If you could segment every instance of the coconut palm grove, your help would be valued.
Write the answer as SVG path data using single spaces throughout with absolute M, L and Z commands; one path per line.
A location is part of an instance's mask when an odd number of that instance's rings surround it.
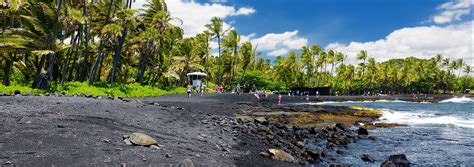
M 276 57 L 273 61 L 263 58 L 262 53 L 256 51 L 257 45 L 241 40 L 239 33 L 234 29 L 223 29 L 223 21 L 219 18 L 213 18 L 206 30 L 193 37 L 183 38 L 183 30 L 179 26 L 180 18 L 172 17 L 164 0 L 150 0 L 143 10 L 131 9 L 132 1 L 126 0 L 70 1 L 66 0 L 46 1 L 2 1 L 1 8 L 1 70 L 0 75 L 4 89 L 9 86 L 28 86 L 35 89 L 54 91 L 65 90 L 72 86 L 115 87 L 120 85 L 149 86 L 148 88 L 170 89 L 186 86 L 187 82 L 186 73 L 198 71 L 208 74 L 207 81 L 209 86 L 222 85 L 230 92 L 239 82 L 246 91 L 254 85 L 261 89 L 280 90 L 287 90 L 292 87 L 331 87 L 332 94 L 362 94 L 369 92 L 400 93 L 404 94 L 417 92 L 428 93 L 450 93 L 463 92 L 474 87 L 474 79 L 470 74 L 473 67 L 461 59 L 451 59 L 439 54 L 433 55 L 431 59 L 421 59 L 413 57 L 377 62 L 369 52 L 361 50 L 357 57 L 359 65 L 346 64 L 347 54 L 334 50 L 324 50 L 317 44 L 302 46 L 300 50 Z M 213 56 L 210 41 L 218 42 L 218 54 Z

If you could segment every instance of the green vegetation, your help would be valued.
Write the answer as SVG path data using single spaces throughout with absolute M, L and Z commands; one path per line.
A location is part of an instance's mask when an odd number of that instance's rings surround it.
M 72 95 L 83 94 L 81 95 L 89 94 L 95 96 L 108 96 L 131 97 L 161 96 L 168 94 L 175 94 L 186 93 L 186 89 L 181 87 L 177 88 L 171 88 L 164 90 L 154 87 L 146 85 L 144 86 L 138 84 L 118 85 L 111 86 L 105 83 L 100 83 L 90 86 L 86 83 L 76 82 L 69 82 L 62 85 L 55 83 L 52 84 L 51 89 L 47 90 L 38 89 L 34 89 L 28 86 L 22 86 L 18 85 L 12 86 L 5 86 L 0 83 L 0 93 L 7 93 L 12 94 L 16 90 L 22 91 L 20 93 L 43 94 L 49 92 L 65 92 L 66 95 Z
M 181 20 L 170 15 L 164 0 L 150 0 L 142 12 L 130 9 L 133 0 L 81 1 L 49 0 L 11 0 L 2 2 L 0 8 L 0 79 L 4 85 L 13 85 L 13 87 L 2 86 L 2 90 L 9 92 L 15 89 L 33 92 L 64 90 L 71 94 L 78 93 L 88 93 L 98 95 L 133 96 L 154 96 L 166 93 L 159 88 L 182 87 L 187 84 L 186 73 L 198 71 L 208 74 L 207 82 L 225 86 L 228 91 L 240 83 L 245 91 L 256 85 L 260 89 L 284 90 L 296 86 L 314 87 L 319 86 L 332 86 L 332 94 L 362 94 L 366 92 L 401 93 L 453 93 L 474 88 L 474 78 L 468 75 L 473 69 L 462 60 L 451 60 L 438 55 L 430 59 L 419 59 L 412 57 L 404 59 L 396 59 L 383 62 L 376 62 L 373 56 L 362 50 L 357 57 L 360 62 L 358 66 L 347 64 L 344 53 L 331 50 L 324 50 L 317 45 L 303 46 L 301 50 L 277 57 L 275 61 L 266 60 L 256 53 L 257 47 L 249 42 L 242 41 L 236 30 L 224 31 L 222 19 L 213 18 L 207 26 L 208 30 L 189 38 L 183 36 L 183 30 L 175 24 Z M 214 39 L 218 44 L 218 56 L 212 56 L 210 44 Z M 30 88 L 19 85 L 31 84 Z

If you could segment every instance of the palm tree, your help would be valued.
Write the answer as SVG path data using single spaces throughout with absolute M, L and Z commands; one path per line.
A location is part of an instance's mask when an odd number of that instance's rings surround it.
M 368 54 L 367 56 L 367 51 L 363 50 L 361 51 L 360 51 L 356 58 L 356 59 L 360 61 L 361 60 L 363 60 L 363 63 L 359 64 L 361 66 L 362 70 L 362 76 L 364 75 L 365 71 L 365 65 L 366 61 Z
M 124 10 L 119 13 L 121 14 L 120 18 L 124 18 L 121 22 L 122 29 L 123 29 L 120 37 L 118 40 L 118 46 L 117 46 L 114 58 L 113 67 L 110 77 L 110 83 L 114 85 L 115 80 L 115 76 L 117 71 L 119 60 L 122 55 L 122 50 L 124 42 L 128 32 L 128 29 L 132 29 L 136 26 L 137 20 L 136 16 L 135 15 L 136 10 L 126 9 L 121 9 Z M 125 5 L 128 6 L 128 4 Z
M 456 69 L 459 69 L 458 76 L 459 78 L 461 74 L 461 73 L 463 70 L 464 63 L 463 59 L 458 59 L 456 62 Z
M 250 42 L 246 42 L 244 43 L 243 43 L 241 48 L 240 49 L 240 53 L 242 54 L 243 58 L 243 72 L 241 77 L 238 83 L 240 84 L 245 76 L 247 69 L 251 63 L 252 60 L 254 60 L 255 55 L 257 47 L 253 48 L 252 44 Z
M 314 66 L 314 58 L 313 54 L 310 49 L 306 46 L 303 46 L 301 50 L 302 50 L 301 57 L 302 62 L 304 65 L 306 69 L 307 78 L 308 80 L 306 85 L 311 87 L 311 80 L 313 76 Z
M 465 72 L 467 77 L 472 71 L 473 71 L 472 66 L 470 66 L 466 64 L 464 66 L 464 74 Z
M 165 75 L 169 77 L 169 76 L 173 77 L 178 80 L 181 85 L 185 85 L 185 82 L 186 74 L 191 71 L 196 70 L 203 70 L 204 68 L 200 63 L 200 57 L 196 54 L 195 53 L 195 43 L 194 38 L 187 38 L 183 40 L 182 40 L 178 47 L 177 54 L 178 55 L 174 56 L 172 61 L 171 66 L 168 71 Z
M 102 60 L 103 55 L 104 43 L 105 42 L 104 39 L 101 38 L 98 51 L 98 55 L 96 60 L 92 68 L 91 72 L 89 76 L 89 85 L 92 85 L 94 82 L 98 68 L 99 68 L 99 64 Z M 107 13 L 105 21 L 105 27 L 109 23 L 111 11 L 112 11 L 112 7 L 114 2 L 114 0 L 110 0 L 107 11 Z
M 441 64 L 443 60 L 443 56 L 441 54 L 437 54 L 434 58 L 434 62 L 435 61 L 437 65 L 441 65 Z
M 217 40 L 218 44 L 218 50 L 219 54 L 218 61 L 218 79 L 217 84 L 220 85 L 221 83 L 222 76 L 221 75 L 221 38 L 223 31 L 223 23 L 221 19 L 217 17 L 215 17 L 211 19 L 211 24 L 207 24 L 206 26 L 207 28 Z
M 323 64 L 317 62 L 321 62 L 319 60 L 320 55 L 324 52 L 323 51 L 319 45 L 312 45 L 310 48 L 310 52 L 313 56 L 313 66 L 315 74 L 318 75 L 318 67 L 322 67 L 321 65 Z M 320 76 L 318 76 L 317 79 L 316 86 L 319 86 L 320 80 Z
M 229 49 L 230 49 L 233 55 L 231 62 L 232 67 L 231 74 L 231 81 L 232 83 L 235 79 L 235 75 L 237 71 L 236 71 L 238 66 L 239 56 L 238 52 L 240 40 L 240 36 L 237 32 L 236 30 L 230 30 L 228 34 L 224 39 L 224 45 Z

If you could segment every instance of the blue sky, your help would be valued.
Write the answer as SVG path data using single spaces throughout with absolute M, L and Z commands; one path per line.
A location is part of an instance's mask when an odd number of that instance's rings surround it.
M 428 24 L 424 22 L 437 13 L 436 7 L 446 1 L 440 0 L 271 0 L 230 0 L 223 4 L 239 6 L 252 6 L 257 12 L 248 17 L 231 17 L 226 19 L 230 21 L 234 21 L 237 28 L 242 34 L 246 34 L 257 33 L 257 35 L 265 34 L 275 32 L 283 32 L 291 30 L 299 30 L 299 34 L 307 38 L 310 43 L 316 43 L 322 45 L 326 45 L 333 42 L 340 42 L 345 43 L 353 41 L 367 41 L 376 40 L 384 37 L 394 30 L 406 27 L 418 26 Z
M 393 58 L 404 58 L 410 56 L 422 58 L 429 58 L 437 54 L 441 54 L 451 59 L 464 59 L 469 65 L 474 65 L 473 18 L 471 11 L 474 6 L 474 1 L 470 0 L 165 0 L 172 16 L 180 18 L 184 21 L 180 26 L 184 29 L 186 37 L 191 37 L 205 30 L 204 26 L 213 17 L 221 17 L 225 23 L 225 29 L 234 28 L 242 35 L 242 42 L 249 41 L 259 46 L 258 51 L 263 53 L 264 57 L 272 59 L 276 56 L 284 56 L 291 51 L 296 51 L 304 45 L 317 44 L 327 50 L 332 49 L 343 53 L 347 55 L 349 63 L 356 63 L 355 56 L 361 50 L 368 50 L 369 57 L 373 57 L 378 61 L 384 61 Z M 147 0 L 137 0 L 134 5 L 138 9 Z M 214 42 L 210 45 L 215 48 L 218 44 Z

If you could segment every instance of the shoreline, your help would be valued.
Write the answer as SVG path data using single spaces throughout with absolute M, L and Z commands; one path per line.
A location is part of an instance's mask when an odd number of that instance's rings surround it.
M 474 97 L 474 95 L 470 94 L 426 94 L 416 95 L 415 97 L 411 94 L 399 94 L 397 95 L 369 96 L 361 95 L 342 95 L 338 96 L 334 95 L 309 96 L 310 101 L 322 102 L 327 101 L 341 102 L 348 101 L 365 101 L 388 100 L 397 100 L 413 102 L 434 102 L 434 103 L 451 98 L 456 97 Z M 68 94 L 64 91 L 60 92 L 40 93 L 26 93 L 16 90 L 11 93 L 0 92 L 0 96 L 45 96 L 68 97 L 79 97 L 94 98 L 103 99 L 101 98 L 110 99 L 131 99 L 129 100 L 137 99 L 156 98 L 164 96 L 174 96 L 185 95 L 185 93 L 179 94 L 165 94 L 161 96 L 153 96 L 135 97 L 113 96 L 96 96 L 89 94 Z M 302 101 L 302 102 L 306 100 L 306 96 L 302 96 L 296 95 L 289 96 L 285 94 L 281 96 L 284 98 L 283 102 L 287 101 L 296 102 Z M 265 98 L 263 94 L 260 94 L 260 98 L 264 99 L 277 99 L 277 95 L 273 94 Z M 235 95 L 237 94 L 231 93 L 206 93 L 209 94 Z M 249 95 L 252 93 L 242 93 L 242 95 Z M 199 94 L 193 93 L 194 96 Z

